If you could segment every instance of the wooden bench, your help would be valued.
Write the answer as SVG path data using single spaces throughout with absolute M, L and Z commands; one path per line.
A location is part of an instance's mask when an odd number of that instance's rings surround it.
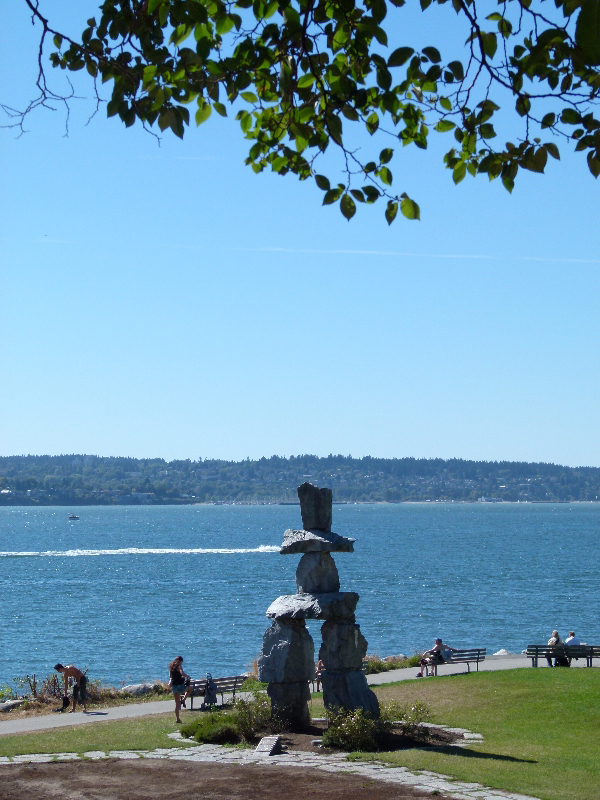
M 221 695 L 221 704 L 224 705 L 224 693 L 233 694 L 233 700 L 235 700 L 236 691 L 240 689 L 247 677 L 245 674 L 241 676 L 233 676 L 217 678 L 212 678 L 215 685 L 215 693 Z M 193 710 L 193 700 L 195 696 L 199 696 L 204 697 L 207 682 L 205 678 L 200 680 L 191 680 L 190 687 L 191 690 L 188 696 L 190 700 L 190 710 Z
M 592 667 L 592 662 L 593 658 L 600 658 L 600 645 L 588 645 L 589 652 L 588 655 L 588 666 Z
M 538 660 L 549 658 L 553 660 L 557 658 L 565 658 L 569 660 L 569 664 L 572 659 L 585 659 L 588 667 L 592 667 L 592 651 L 597 650 L 595 657 L 600 657 L 600 646 L 578 645 L 561 645 L 557 646 L 541 645 L 527 645 L 526 656 L 532 659 L 532 667 L 538 667 Z
M 450 660 L 439 661 L 430 665 L 429 668 L 434 670 L 434 675 L 437 676 L 437 672 L 438 666 L 451 665 L 459 663 L 466 663 L 468 668 L 468 673 L 470 673 L 470 663 L 476 663 L 478 672 L 478 664 L 485 660 L 486 648 L 469 648 L 465 649 L 457 649 L 451 653 Z

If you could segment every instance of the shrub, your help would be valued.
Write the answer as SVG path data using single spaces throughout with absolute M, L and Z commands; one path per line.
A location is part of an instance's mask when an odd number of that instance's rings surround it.
M 425 734 L 426 730 L 421 724 L 429 718 L 429 708 L 420 702 L 404 706 L 394 702 L 382 706 L 379 719 L 375 719 L 362 709 L 351 711 L 340 709 L 326 712 L 328 727 L 322 737 L 323 745 L 342 749 L 348 751 L 357 751 L 370 752 L 378 750 L 385 742 L 393 728 L 400 728 L 405 735 L 414 738 Z
M 217 744 L 236 743 L 240 741 L 240 733 L 233 715 L 220 712 L 210 712 L 203 715 L 199 718 L 182 726 L 181 731 L 182 735 L 187 738 L 194 738 L 197 742 L 204 743 L 213 743 Z
M 2 685 L 0 688 L 0 703 L 8 700 L 14 699 L 15 695 L 11 687 L 7 685 Z
M 248 676 L 242 685 L 239 691 L 255 693 L 254 692 L 266 689 L 268 683 L 261 682 L 252 676 Z
M 425 735 L 427 729 L 421 724 L 428 721 L 430 715 L 429 708 L 424 704 L 418 701 L 412 704 L 407 704 L 403 705 L 397 702 L 392 702 L 385 705 L 381 708 L 381 718 L 390 722 L 394 728 L 400 728 L 403 734 L 412 738 L 416 738 Z
M 390 656 L 383 658 L 379 657 L 377 654 L 367 655 L 365 659 L 366 665 L 365 674 L 375 674 L 392 670 L 401 669 L 417 666 L 419 666 L 421 655 L 416 653 L 407 658 L 400 656 Z
M 252 699 L 240 699 L 236 700 L 234 708 L 234 714 L 238 729 L 242 735 L 247 740 L 253 739 L 258 731 L 269 727 L 271 720 L 271 708 L 269 699 L 264 691 L 257 686 L 252 691 Z
M 329 747 L 336 747 L 348 751 L 374 751 L 378 749 L 379 741 L 384 733 L 391 728 L 391 723 L 384 719 L 377 720 L 362 709 L 352 711 L 341 709 L 326 711 L 328 728 L 324 733 L 322 739 L 323 745 Z

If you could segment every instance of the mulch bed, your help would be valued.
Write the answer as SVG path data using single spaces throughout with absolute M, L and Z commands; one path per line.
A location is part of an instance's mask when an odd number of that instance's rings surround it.
M 310 768 L 250 765 L 246 766 L 155 760 L 120 761 L 110 760 L 97 762 L 71 762 L 1 766 L 0 771 L 0 799 L 5 800 L 48 800 L 56 798 L 63 800 L 183 800 L 295 800 L 374 800 L 423 800 L 431 797 L 431 793 L 423 793 L 409 786 L 403 787 L 355 775 L 333 774 Z M 448 800 L 449 795 L 439 794 L 440 800 Z
M 391 751 L 417 747 L 432 746 L 450 746 L 458 740 L 462 739 L 462 735 L 450 732 L 443 729 L 432 727 L 427 727 L 423 735 L 415 738 L 405 736 L 398 732 L 392 731 L 381 746 L 381 751 Z M 297 750 L 322 753 L 327 754 L 336 751 L 316 746 L 311 743 L 321 737 L 325 728 L 325 723 L 314 719 L 311 728 L 302 733 L 281 733 L 283 747 L 290 751 Z

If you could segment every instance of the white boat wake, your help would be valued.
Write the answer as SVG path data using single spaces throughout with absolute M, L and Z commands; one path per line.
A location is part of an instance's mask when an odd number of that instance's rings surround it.
M 255 548 L 139 548 L 135 547 L 114 549 L 75 549 L 60 551 L 8 551 L 0 552 L 0 557 L 65 557 L 100 556 L 141 555 L 170 555 L 177 554 L 188 555 L 233 554 L 264 553 L 279 552 L 280 546 L 262 545 Z

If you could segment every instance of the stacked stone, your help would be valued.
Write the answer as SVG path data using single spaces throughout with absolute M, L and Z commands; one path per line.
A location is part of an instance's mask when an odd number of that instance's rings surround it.
M 324 619 L 319 656 L 325 667 L 322 677 L 324 705 L 328 708 L 363 709 L 376 718 L 380 714 L 376 696 L 369 688 L 361 668 L 368 644 L 355 621 L 355 611 L 359 596 L 356 592 L 340 592 L 339 575 L 331 552 L 353 552 L 353 540 L 331 532 L 332 508 L 332 493 L 330 489 L 314 487 L 307 482 L 298 488 L 304 530 L 286 530 L 280 554 L 302 554 L 296 573 L 297 594 L 281 596 L 271 604 L 266 615 L 274 621 L 264 634 L 262 651 L 258 663 L 259 680 L 267 682 L 273 717 L 281 720 L 292 729 L 300 730 L 309 725 L 308 702 L 310 698 L 309 682 L 314 678 L 314 643 L 306 627 L 305 619 Z

